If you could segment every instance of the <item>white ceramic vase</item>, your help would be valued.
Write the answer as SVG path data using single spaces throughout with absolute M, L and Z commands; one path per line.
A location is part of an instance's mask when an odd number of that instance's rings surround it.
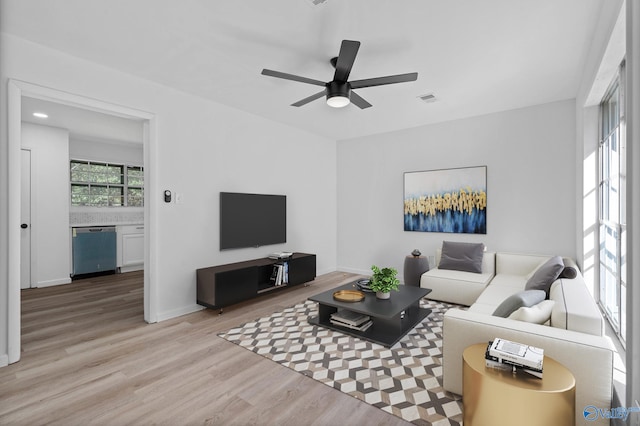
M 378 291 L 377 293 L 376 291 L 376 297 L 379 299 L 389 299 L 390 297 L 390 292 L 382 292 Z

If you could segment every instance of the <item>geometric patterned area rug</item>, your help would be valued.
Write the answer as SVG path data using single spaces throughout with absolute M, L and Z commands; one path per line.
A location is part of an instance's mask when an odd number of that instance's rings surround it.
M 422 299 L 421 306 L 432 309 L 432 313 L 405 336 L 397 344 L 390 348 L 308 323 L 307 318 L 317 315 L 317 303 L 308 300 L 267 317 L 261 318 L 220 334 L 222 338 L 385 411 L 417 425 L 462 425 L 462 402 L 460 396 L 445 391 L 442 387 L 442 327 L 443 315 L 448 309 L 461 307 L 440 302 Z

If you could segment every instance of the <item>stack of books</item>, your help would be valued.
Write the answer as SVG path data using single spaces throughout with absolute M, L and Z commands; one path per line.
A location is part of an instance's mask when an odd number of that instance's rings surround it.
M 330 322 L 335 325 L 361 331 L 365 331 L 372 325 L 372 321 L 370 316 L 347 310 L 339 310 L 331 315 Z
M 267 256 L 271 259 L 278 260 L 288 259 L 292 257 L 294 253 L 290 252 L 273 252 L 275 253 L 271 253 Z
M 286 285 L 288 282 L 288 277 L 289 267 L 288 262 L 280 262 L 275 264 L 274 265 L 273 270 L 270 279 L 272 285 L 277 286 Z
M 485 354 L 485 364 L 487 367 L 514 371 L 521 370 L 538 378 L 542 378 L 544 353 L 543 349 L 518 343 L 503 339 L 498 338 L 489 342 Z

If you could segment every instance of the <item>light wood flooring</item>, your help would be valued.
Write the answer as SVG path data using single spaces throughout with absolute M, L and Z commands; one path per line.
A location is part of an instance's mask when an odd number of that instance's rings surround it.
M 310 284 L 270 293 L 254 300 L 226 308 L 222 315 L 209 309 L 154 324 L 146 324 L 143 319 L 143 276 L 141 271 L 76 281 L 67 285 L 22 291 L 22 361 L 0 369 L 0 425 L 126 425 L 131 424 L 188 425 L 407 425 L 405 421 L 217 337 L 218 333 L 300 302 L 312 295 L 353 280 L 357 276 L 338 272 L 323 275 Z

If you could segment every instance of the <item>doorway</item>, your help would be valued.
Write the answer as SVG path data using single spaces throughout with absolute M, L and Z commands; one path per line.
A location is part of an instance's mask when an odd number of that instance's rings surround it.
M 154 176 L 155 164 L 151 163 L 156 144 L 155 125 L 155 115 L 147 112 L 117 105 L 94 99 L 20 81 L 10 80 L 8 86 L 8 176 L 9 180 L 8 199 L 9 210 L 8 215 L 8 281 L 9 285 L 8 298 L 8 363 L 19 362 L 21 341 L 20 328 L 21 320 L 20 293 L 23 273 L 20 260 L 22 247 L 21 209 L 22 193 L 22 171 L 23 167 L 21 145 L 21 107 L 23 97 L 35 98 L 111 115 L 143 121 L 143 141 L 144 167 L 148 174 L 144 184 L 144 221 L 145 225 L 144 248 L 144 318 L 147 323 L 157 322 L 156 299 L 157 291 L 153 250 L 155 222 L 152 206 L 156 200 L 154 183 L 156 180 Z

